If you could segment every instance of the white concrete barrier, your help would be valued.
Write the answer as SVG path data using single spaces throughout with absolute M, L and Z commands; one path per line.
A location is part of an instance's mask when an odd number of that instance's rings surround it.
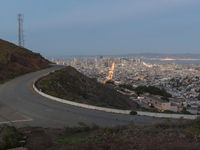
M 172 113 L 174 114 L 166 113 L 159 113 L 149 112 L 137 111 L 137 114 L 143 116 L 157 117 L 160 118 L 166 118 L 181 119 L 188 119 L 192 120 L 197 119 L 198 115 L 194 115 L 180 114 L 176 114 Z
M 35 83 L 33 84 L 33 88 L 39 95 L 40 93 L 40 95 L 52 100 L 66 104 L 72 105 L 75 106 L 89 109 L 98 110 L 106 112 L 116 113 L 123 114 L 130 114 L 131 111 L 129 110 L 123 110 L 108 108 L 101 107 L 85 104 L 79 103 L 63 99 L 49 95 L 44 93 L 36 88 Z
M 124 110 L 108 108 L 96 106 L 85 104 L 75 102 L 63 99 L 49 95 L 37 89 L 34 81 L 33 85 L 33 89 L 40 95 L 49 99 L 66 104 L 75 106 L 84 108 L 89 109 L 97 110 L 111 113 L 126 114 L 130 114 L 131 110 Z M 163 118 L 183 119 L 188 119 L 192 120 L 197 119 L 197 117 L 200 115 L 196 115 L 178 114 L 161 113 L 147 112 L 141 111 L 137 111 L 137 115 L 144 116 L 154 117 Z M 42 77 L 46 76 L 55 71 L 51 71 L 51 72 L 44 74 Z

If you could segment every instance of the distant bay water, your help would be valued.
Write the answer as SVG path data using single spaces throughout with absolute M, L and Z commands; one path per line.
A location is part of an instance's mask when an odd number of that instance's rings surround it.
M 172 60 L 168 59 L 169 60 L 165 59 L 145 59 L 144 61 L 148 63 L 155 64 L 181 64 L 185 65 L 183 64 L 187 65 L 188 64 L 192 65 L 192 64 L 196 65 L 200 65 L 200 59 L 170 59 Z

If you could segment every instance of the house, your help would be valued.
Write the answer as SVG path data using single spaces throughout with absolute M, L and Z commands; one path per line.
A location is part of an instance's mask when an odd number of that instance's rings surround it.
M 162 99 L 161 96 L 154 96 L 150 95 L 144 99 L 143 98 L 143 102 L 149 105 L 154 107 L 160 111 L 167 111 L 167 110 L 169 111 L 178 112 L 182 111 L 182 106 L 178 105 L 180 104 L 175 103 L 165 100 Z

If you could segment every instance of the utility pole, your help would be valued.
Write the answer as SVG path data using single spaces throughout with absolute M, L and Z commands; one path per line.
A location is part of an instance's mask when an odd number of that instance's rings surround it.
M 18 44 L 20 47 L 24 47 L 24 37 L 23 24 L 23 15 L 22 14 L 18 14 Z

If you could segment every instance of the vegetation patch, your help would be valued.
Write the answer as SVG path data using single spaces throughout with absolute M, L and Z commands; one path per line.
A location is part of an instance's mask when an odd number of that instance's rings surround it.
M 124 126 L 108 127 L 99 127 L 95 125 L 91 125 L 89 126 L 81 122 L 78 127 L 67 127 L 63 129 L 41 128 L 33 128 L 29 127 L 18 129 L 11 127 L 1 127 L 0 134 L 0 149 L 6 149 L 21 146 L 20 143 L 22 136 L 28 137 L 26 139 L 26 144 L 23 146 L 31 150 L 65 150 L 63 149 L 72 150 L 113 150 L 122 150 L 126 149 L 137 150 L 180 150 L 199 150 L 200 142 L 200 120 L 198 119 L 194 121 L 189 121 L 181 120 L 174 122 L 169 120 L 153 125 L 147 126 L 141 125 L 141 126 L 132 124 Z
M 130 100 L 129 97 L 122 94 L 118 92 L 114 89 L 105 84 L 99 83 L 97 81 L 86 76 L 77 71 L 75 68 L 68 66 L 66 68 L 56 71 L 53 73 L 51 73 L 47 76 L 42 78 L 36 82 L 36 84 L 37 88 L 42 90 L 43 92 L 53 96 L 76 102 L 93 105 L 103 107 L 115 108 L 120 109 L 135 109 L 137 106 L 137 104 Z
M 137 111 L 132 111 L 131 110 L 130 115 L 137 115 Z
M 178 123 L 173 123 L 169 121 L 168 122 L 160 123 L 155 125 L 149 126 L 139 126 L 133 125 L 125 126 L 121 126 L 110 128 L 94 128 L 96 129 L 89 128 L 92 130 L 83 131 L 80 133 L 75 132 L 75 134 L 70 134 L 74 136 L 70 136 L 66 133 L 60 137 L 66 136 L 66 144 L 65 142 L 60 145 L 60 148 L 63 149 L 65 148 L 70 150 L 75 149 L 90 149 L 113 150 L 118 149 L 120 150 L 127 149 L 158 150 L 163 149 L 161 150 L 177 149 L 186 150 L 190 149 L 194 150 L 198 150 L 200 145 L 200 140 L 198 136 L 199 134 L 199 121 L 187 122 L 182 121 Z
M 153 86 L 139 86 L 135 88 L 134 87 L 134 91 L 139 95 L 143 94 L 144 93 L 150 93 L 148 94 L 163 96 L 163 99 L 165 99 L 169 97 L 172 97 L 172 95 L 168 93 L 167 93 L 165 89 L 161 89 L 157 87 Z
M 17 147 L 22 146 L 23 143 L 20 142 L 23 138 L 22 134 L 15 128 L 13 127 L 7 126 L 3 126 L 5 127 L 1 127 L 0 130 L 0 149 L 2 150 L 6 150 L 8 149 Z
M 164 89 L 161 89 L 157 87 L 153 86 L 147 86 L 141 85 L 137 87 L 136 88 L 129 84 L 120 84 L 119 87 L 127 89 L 133 91 L 135 91 L 137 95 L 140 95 L 145 93 L 149 93 L 149 94 L 162 96 L 163 101 L 164 100 L 167 100 L 168 102 L 168 98 L 172 97 L 173 96 Z
M 17 76 L 30 72 L 32 72 L 40 69 L 45 68 L 49 66 L 49 61 L 42 57 L 40 54 L 36 53 L 33 52 L 27 49 L 23 48 L 11 43 L 0 39 L 0 83 L 2 83 Z

